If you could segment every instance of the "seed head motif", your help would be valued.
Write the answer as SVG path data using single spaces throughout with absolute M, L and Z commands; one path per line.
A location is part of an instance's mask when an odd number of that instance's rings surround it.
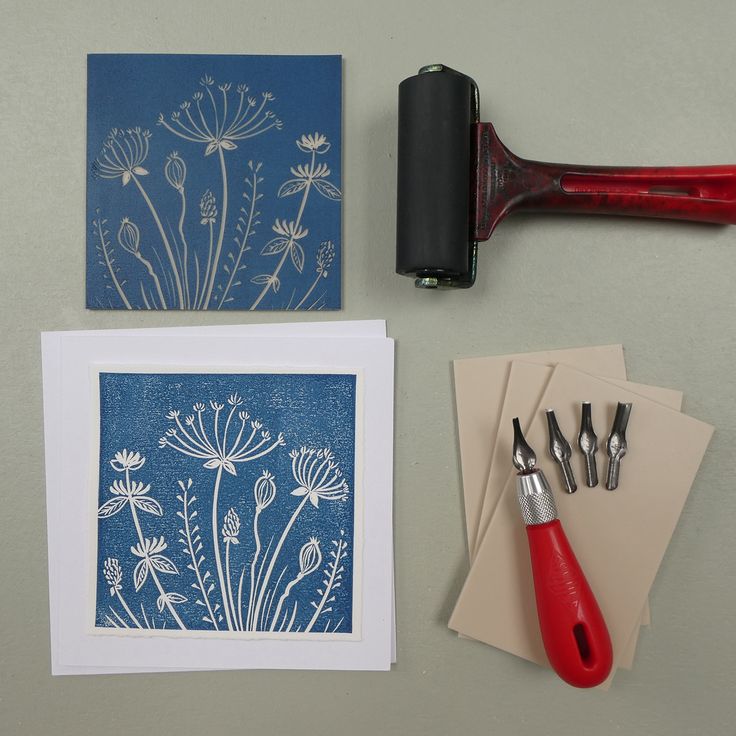
M 314 572 L 320 567 L 322 560 L 322 555 L 318 539 L 314 537 L 310 537 L 309 541 L 301 548 L 299 556 L 300 576 L 304 577 Z
M 167 158 L 164 170 L 165 176 L 170 186 L 180 192 L 183 190 L 186 179 L 187 172 L 186 165 L 184 161 L 177 152 L 172 152 Z
M 149 173 L 142 165 L 148 156 L 151 133 L 147 130 L 137 127 L 124 130 L 115 128 L 110 131 L 103 144 L 101 153 L 92 165 L 93 174 L 102 178 L 114 179 L 121 178 L 123 186 L 127 185 L 134 176 L 144 176 Z
M 215 84 L 213 76 L 205 75 L 200 81 L 201 90 L 194 93 L 191 99 L 193 105 L 187 101 L 180 104 L 178 110 L 171 113 L 168 120 L 160 112 L 157 123 L 178 137 L 188 141 L 205 145 L 204 155 L 208 156 L 217 151 L 232 151 L 238 147 L 236 142 L 262 134 L 273 128 L 280 129 L 284 123 L 267 107 L 275 99 L 271 92 L 262 92 L 260 105 L 255 97 L 250 96 L 246 98 L 247 86 L 238 83 L 235 92 L 235 99 L 231 98 L 232 83 Z
M 118 242 L 121 248 L 134 255 L 139 252 L 140 244 L 140 231 L 137 225 L 127 217 L 122 219 L 117 235 Z

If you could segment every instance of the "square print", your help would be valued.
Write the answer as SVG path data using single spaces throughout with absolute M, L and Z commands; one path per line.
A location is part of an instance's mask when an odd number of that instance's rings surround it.
M 308 310 L 341 308 L 341 58 L 337 56 L 293 56 L 94 54 L 88 56 L 87 179 L 87 308 L 95 309 L 204 310 Z
M 248 638 L 359 638 L 361 526 L 360 452 L 361 412 L 359 375 L 349 373 L 253 372 L 125 372 L 98 370 L 99 453 L 95 471 L 94 629 L 99 632 L 121 635 L 210 636 Z

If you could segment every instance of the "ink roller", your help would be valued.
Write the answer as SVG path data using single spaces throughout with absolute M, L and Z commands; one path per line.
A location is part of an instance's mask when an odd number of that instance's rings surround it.
M 736 166 L 672 167 L 602 167 L 544 163 L 520 158 L 506 148 L 496 134 L 492 124 L 479 122 L 479 91 L 473 79 L 442 64 L 428 65 L 399 84 L 397 212 L 397 273 L 415 278 L 417 288 L 471 287 L 475 280 L 478 242 L 488 240 L 496 226 L 513 211 L 548 211 L 626 215 L 736 224 Z

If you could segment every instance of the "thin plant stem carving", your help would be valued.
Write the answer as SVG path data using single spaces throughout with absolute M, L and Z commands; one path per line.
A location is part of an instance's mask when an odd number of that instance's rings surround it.
M 117 597 L 125 611 L 137 628 L 142 628 L 140 623 L 129 607 L 122 594 L 122 569 L 117 558 L 112 558 L 108 557 L 105 561 L 103 568 L 104 576 L 110 588 L 110 596 Z M 116 612 L 111 608 L 114 615 L 118 617 Z
M 140 177 L 147 176 L 149 172 L 143 165 L 149 153 L 149 140 L 152 134 L 147 130 L 143 130 L 139 127 L 124 130 L 115 128 L 110 131 L 103 145 L 101 153 L 92 165 L 93 174 L 102 178 L 115 179 L 120 178 L 123 186 L 133 181 L 150 211 L 160 235 L 170 263 L 179 298 L 179 308 L 184 309 L 183 292 L 176 262 L 168 239 L 157 211 L 140 181 Z
M 110 463 L 113 469 L 124 474 L 124 482 L 116 479 L 109 489 L 113 497 L 98 508 L 98 518 L 109 518 L 117 514 L 125 507 L 129 507 L 137 534 L 138 543 L 131 547 L 131 552 L 140 559 L 133 573 L 135 588 L 138 592 L 150 575 L 159 592 L 159 608 L 160 612 L 166 606 L 179 627 L 186 628 L 172 604 L 185 602 L 186 598 L 176 593 L 166 593 L 156 572 L 178 575 L 178 570 L 172 561 L 161 553 L 168 547 L 163 537 L 145 538 L 138 518 L 137 509 L 156 516 L 163 516 L 163 511 L 160 504 L 148 494 L 151 486 L 130 479 L 130 473 L 141 468 L 146 460 L 138 452 L 132 453 L 125 450 L 117 453 Z
M 195 602 L 207 608 L 207 616 L 201 617 L 204 622 L 212 624 L 215 630 L 219 630 L 218 621 L 222 621 L 222 615 L 217 613 L 219 609 L 219 604 L 212 605 L 208 596 L 214 588 L 214 583 L 208 580 L 212 574 L 208 571 L 202 572 L 202 566 L 205 560 L 199 525 L 196 520 L 197 511 L 192 508 L 197 496 L 189 495 L 192 485 L 192 480 L 188 479 L 186 484 L 182 481 L 177 481 L 182 493 L 176 496 L 183 506 L 182 511 L 177 511 L 177 516 L 183 521 L 183 530 L 180 530 L 180 542 L 184 545 L 186 553 L 191 560 L 186 567 L 194 572 L 196 579 L 196 586 L 202 597 Z
M 322 555 L 318 539 L 312 536 L 307 543 L 301 548 L 299 556 L 299 571 L 295 577 L 286 586 L 278 602 L 269 630 L 274 631 L 278 622 L 283 605 L 289 596 L 293 587 L 306 577 L 318 569 L 322 560 Z
M 108 271 L 111 280 L 115 289 L 122 301 L 126 309 L 132 310 L 132 306 L 123 289 L 123 284 L 119 281 L 114 264 L 114 257 L 111 251 L 111 245 L 106 239 L 108 231 L 104 229 L 107 220 L 102 218 L 98 209 L 97 218 L 92 222 L 99 239 L 98 249 L 103 258 L 103 262 Z
M 298 304 L 293 309 L 299 310 L 311 294 L 321 278 L 327 278 L 329 274 L 329 270 L 335 257 L 335 251 L 334 244 L 329 240 L 320 244 L 317 254 L 317 261 L 316 276 L 313 282 Z
M 257 622 L 271 576 L 284 543 L 296 520 L 309 500 L 313 507 L 318 508 L 320 500 L 327 501 L 346 500 L 348 491 L 348 485 L 342 474 L 332 452 L 327 447 L 319 450 L 303 447 L 299 451 L 293 450 L 290 454 L 292 461 L 292 474 L 298 485 L 290 494 L 302 498 L 285 526 L 273 552 L 257 596 L 253 619 Z
M 255 310 L 270 290 L 278 293 L 280 286 L 279 275 L 289 256 L 295 268 L 301 275 L 305 262 L 305 252 L 299 241 L 308 234 L 308 229 L 302 228 L 301 224 L 310 191 L 314 188 L 324 197 L 333 201 L 340 201 L 342 197 L 340 190 L 327 178 L 331 172 L 325 163 L 316 164 L 316 156 L 324 154 L 331 148 L 325 135 L 315 132 L 314 134 L 304 135 L 295 143 L 302 152 L 310 153 L 310 162 L 307 166 L 300 164 L 290 170 L 295 178 L 285 181 L 281 186 L 278 193 L 279 198 L 303 192 L 295 221 L 277 220 L 272 228 L 278 234 L 261 250 L 261 255 L 275 255 L 282 254 L 272 274 L 261 274 L 251 279 L 252 283 L 263 284 L 262 290 L 249 309 Z
M 256 570 L 261 550 L 261 541 L 258 527 L 259 515 L 274 501 L 276 494 L 276 486 L 274 477 L 268 471 L 264 471 L 257 480 L 254 486 L 255 511 L 253 519 L 253 535 L 256 545 L 250 568 L 250 590 L 248 602 L 248 613 L 246 621 L 246 630 L 253 630 L 254 622 L 253 617 L 255 598 Z M 242 609 L 239 601 L 239 614 L 242 628 Z
M 133 255 L 145 268 L 153 280 L 158 296 L 161 308 L 165 310 L 168 309 L 167 304 L 162 291 L 159 279 L 151 263 L 140 253 L 140 231 L 136 224 L 128 218 L 123 218 L 117 234 L 118 244 L 125 250 Z M 144 293 L 144 301 L 147 301 Z
M 254 234 L 254 227 L 259 224 L 256 218 L 261 214 L 256 210 L 257 201 L 263 196 L 257 191 L 259 183 L 264 180 L 257 175 L 261 167 L 260 163 L 254 165 L 251 160 L 248 165 L 252 174 L 246 180 L 246 184 L 250 189 L 250 193 L 244 192 L 243 197 L 249 201 L 249 205 L 246 218 L 246 208 L 241 208 L 241 214 L 236 229 L 240 234 L 240 238 L 236 237 L 235 241 L 237 248 L 237 256 L 231 256 L 233 262 L 231 266 L 225 266 L 226 271 L 231 269 L 227 283 L 218 302 L 218 310 L 231 300 L 230 291 L 235 285 L 240 285 L 235 279 L 241 268 L 242 258 L 246 251 L 250 249 L 249 240 L 250 236 Z
M 188 141 L 205 145 L 204 155 L 208 156 L 217 151 L 222 185 L 221 212 L 219 230 L 214 253 L 208 265 L 209 276 L 206 280 L 202 308 L 207 309 L 211 301 L 215 280 L 217 276 L 227 222 L 228 204 L 228 174 L 223 151 L 234 151 L 238 146 L 236 142 L 260 135 L 273 128 L 282 128 L 282 122 L 266 107 L 275 97 L 269 92 L 262 93 L 262 103 L 257 107 L 256 97 L 247 96 L 248 86 L 241 84 L 237 86 L 238 106 L 234 116 L 229 117 L 228 98 L 232 87 L 230 83 L 216 85 L 220 93 L 216 100 L 213 90 L 216 81 L 206 74 L 199 82 L 204 91 L 198 91 L 192 97 L 196 110 L 196 119 L 192 112 L 191 101 L 182 102 L 179 111 L 172 112 L 168 121 L 159 113 L 158 123 L 176 136 Z M 209 101 L 208 112 L 203 111 L 202 103 L 205 92 Z
M 221 423 L 221 413 L 226 405 L 213 401 L 209 402 L 213 412 L 212 435 L 205 430 L 203 417 L 206 411 L 204 403 L 196 403 L 193 408 L 196 415 L 192 414 L 184 418 L 188 429 L 182 424 L 179 411 L 171 410 L 166 417 L 174 424 L 159 441 L 159 447 L 169 447 L 183 454 L 203 461 L 203 467 L 216 470 L 216 477 L 214 481 L 211 520 L 211 529 L 220 594 L 229 630 L 235 630 L 226 581 L 220 554 L 218 512 L 218 503 L 223 470 L 233 476 L 237 475 L 236 464 L 248 462 L 264 456 L 285 443 L 281 432 L 274 440 L 268 431 L 261 431 L 262 425 L 258 420 L 250 421 L 249 413 L 238 408 L 244 403 L 237 393 L 230 396 L 227 401 L 229 407 L 227 419 Z M 236 438 L 228 444 L 228 431 L 236 413 L 239 424 Z M 246 427 L 251 429 L 246 438 Z M 260 431 L 260 439 L 256 438 Z
M 317 590 L 321 597 L 318 603 L 312 602 L 314 612 L 304 631 L 311 632 L 321 614 L 330 612 L 332 608 L 326 605 L 335 601 L 334 591 L 341 586 L 342 576 L 344 569 L 343 561 L 347 551 L 347 543 L 343 538 L 344 533 L 341 529 L 341 535 L 339 540 L 332 540 L 332 546 L 336 548 L 328 553 L 331 559 L 323 571 L 322 588 Z

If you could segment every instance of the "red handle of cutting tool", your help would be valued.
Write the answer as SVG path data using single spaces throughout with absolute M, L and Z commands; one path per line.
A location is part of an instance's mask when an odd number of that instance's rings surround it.
M 525 210 L 531 211 L 554 210 L 560 212 L 639 216 L 728 224 L 736 224 L 736 165 L 695 166 L 691 167 L 614 167 L 547 163 L 524 159 L 511 152 L 499 139 L 490 123 L 480 123 L 475 125 L 475 240 L 486 240 L 497 224 L 511 212 Z
M 534 580 L 538 616 L 544 647 L 552 667 L 561 678 L 573 686 L 584 688 L 596 686 L 606 679 L 612 667 L 612 646 L 605 620 L 558 519 L 544 524 L 526 526 Z

